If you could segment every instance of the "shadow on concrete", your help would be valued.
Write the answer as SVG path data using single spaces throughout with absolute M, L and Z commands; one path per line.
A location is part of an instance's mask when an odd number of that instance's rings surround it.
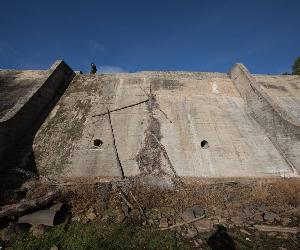
M 210 237 L 207 242 L 209 246 L 210 246 L 212 250 L 234 250 L 236 249 L 235 244 L 231 236 L 228 234 L 227 229 L 227 228 L 221 225 L 218 225 L 217 227 L 217 231 L 212 235 Z
M 38 170 L 36 164 L 33 148 L 34 139 L 38 131 L 65 91 L 72 80 L 72 79 L 66 83 L 62 84 L 62 85 L 56 92 L 55 96 L 46 106 L 34 121 L 30 129 L 26 131 L 23 137 L 18 140 L 15 144 L 13 151 L 11 150 L 9 155 L 6 155 L 5 159 L 2 163 L 5 167 L 6 170 L 0 174 L 0 206 L 12 202 L 16 202 L 24 196 L 24 192 L 15 191 L 20 188 L 24 182 L 30 179 L 38 178 L 39 176 Z

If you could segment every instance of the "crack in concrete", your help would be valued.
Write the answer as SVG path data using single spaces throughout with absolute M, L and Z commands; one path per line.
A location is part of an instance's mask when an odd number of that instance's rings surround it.
M 113 128 L 110 114 L 110 110 L 108 109 L 107 108 L 108 117 L 110 125 L 112 137 L 113 141 L 114 151 L 117 159 L 118 165 L 120 169 L 121 175 L 124 180 L 125 176 L 122 164 L 121 163 L 121 162 L 117 148 L 116 144 L 114 131 Z
M 145 100 L 132 104 L 119 108 L 111 110 L 110 109 L 110 113 L 121 110 L 132 107 L 145 103 L 149 101 L 149 99 Z M 91 116 L 93 117 L 102 116 L 108 114 L 108 112 L 106 112 L 99 114 Z

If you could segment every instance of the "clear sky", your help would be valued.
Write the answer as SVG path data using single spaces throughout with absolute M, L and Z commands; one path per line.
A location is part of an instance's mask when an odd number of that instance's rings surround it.
M 227 72 L 235 62 L 242 62 L 254 73 L 266 73 L 277 74 L 286 71 L 290 71 L 290 67 L 295 58 L 300 55 L 300 0 L 294 0 L 189 0 L 84 0 L 75 0 L 71 1 L 59 0 L 36 1 L 26 0 L 1 0 L 0 7 L 0 68 L 33 69 L 47 69 L 57 59 L 63 59 L 75 70 L 89 71 L 90 62 L 95 62 L 97 66 L 103 70 L 121 71 L 160 70 L 211 71 Z

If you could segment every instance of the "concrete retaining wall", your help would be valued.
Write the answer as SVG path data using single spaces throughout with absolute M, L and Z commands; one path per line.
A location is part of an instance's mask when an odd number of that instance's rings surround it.
M 293 169 L 296 172 L 300 173 L 300 160 L 299 156 L 300 148 L 300 124 L 287 112 L 277 105 L 256 81 L 244 65 L 240 64 L 236 64 L 229 72 L 230 77 L 243 98 L 246 100 L 251 116 L 255 118 L 258 123 L 265 129 L 266 133 L 274 145 Z
M 80 177 L 120 177 L 120 168 L 115 156 L 110 123 L 107 116 L 94 116 L 107 111 L 107 108 L 114 110 L 134 104 L 141 104 L 111 112 L 111 122 L 114 132 L 116 145 L 125 176 L 147 175 L 160 176 L 171 176 L 175 173 L 182 177 L 249 177 L 294 176 L 294 173 L 270 140 L 258 122 L 247 114 L 247 105 L 227 74 L 207 72 L 146 72 L 142 73 L 131 73 L 88 75 L 77 75 L 39 130 L 34 139 L 34 153 L 38 172 L 51 178 Z M 149 92 L 156 97 L 152 102 L 139 103 L 149 98 Z M 169 183 L 167 178 L 154 181 L 165 186 Z M 103 143 L 99 147 L 93 143 L 99 138 Z M 209 143 L 208 147 L 201 146 L 204 139 Z M 151 183 L 155 180 L 151 177 L 146 182 Z M 163 145 L 158 147 L 157 140 Z
M 49 73 L 47 79 L 41 86 L 37 86 L 31 91 L 30 95 L 20 99 L 7 115 L 0 119 L 0 170 L 1 172 L 6 169 L 12 167 L 17 164 L 16 158 L 20 158 L 20 151 L 29 144 L 45 116 L 49 113 L 55 103 L 55 101 L 66 88 L 75 75 L 72 69 L 63 61 L 56 61 L 48 71 Z

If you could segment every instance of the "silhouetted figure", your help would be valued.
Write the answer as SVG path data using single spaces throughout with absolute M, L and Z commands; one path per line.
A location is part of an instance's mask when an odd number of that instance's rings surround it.
M 97 68 L 95 64 L 93 63 L 91 63 L 91 69 L 90 74 L 96 74 L 97 70 Z
M 226 227 L 222 226 L 223 225 L 218 225 L 217 227 L 217 231 L 211 236 L 210 237 L 207 242 L 208 244 L 212 249 L 213 250 L 235 250 L 235 245 L 233 240 L 229 234 L 228 235 Z

